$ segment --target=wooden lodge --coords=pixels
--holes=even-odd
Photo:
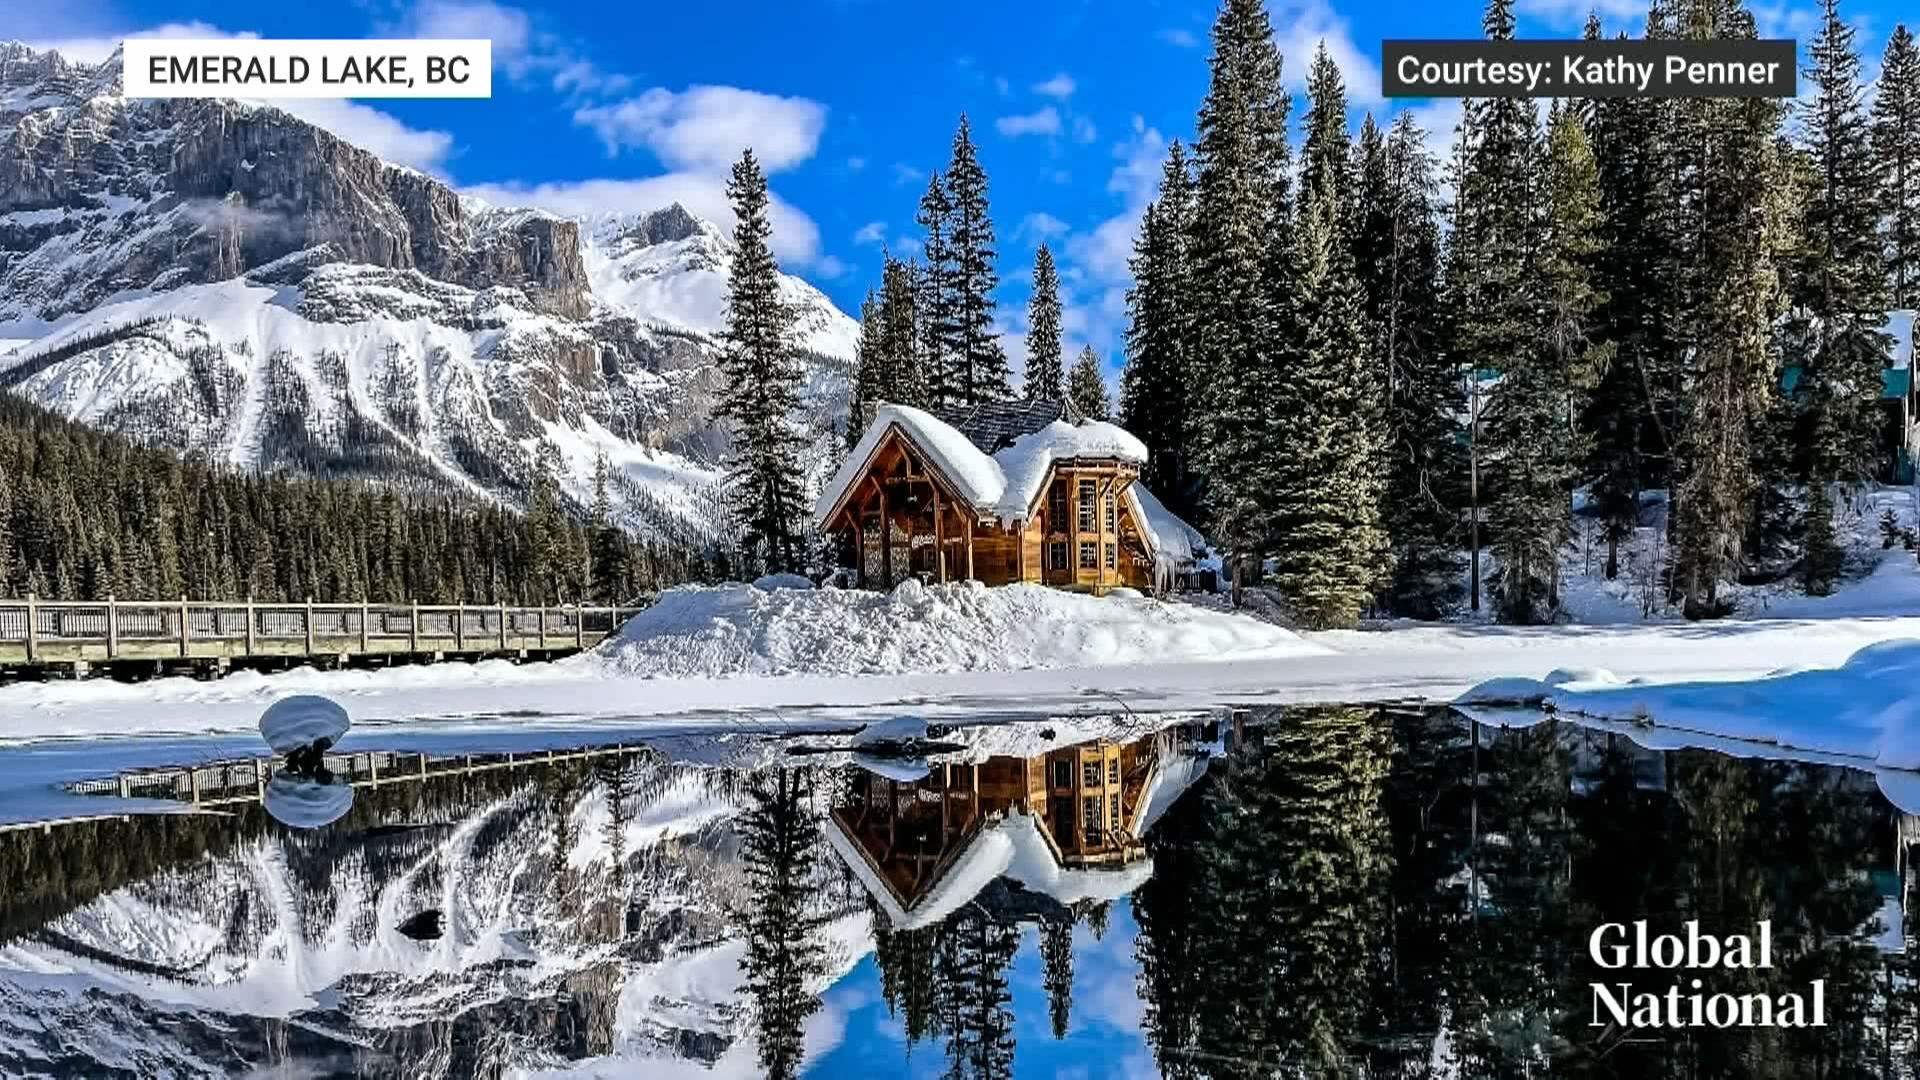
[[[835,477],[827,485],[816,508],[816,525],[837,544],[839,564],[859,587],[886,589],[914,576],[929,583],[974,579],[990,585],[1027,582],[1101,593],[1120,585],[1163,594],[1191,569],[1202,537],[1170,512],[1137,481],[1147,452],[1136,438],[1111,423],[1081,420],[1066,402],[991,402],[943,420],[920,410],[884,404]]]
[[[996,756],[980,762],[935,763],[923,780],[900,780],[858,768],[836,798],[828,824],[829,840],[899,927],[926,925],[943,917],[1018,859],[1012,857],[1013,826],[1023,829],[1022,842],[1042,847],[1057,872],[1043,882],[1026,882],[1029,887],[1073,897],[1101,891],[1126,892],[1150,871],[1141,839],[1154,820],[1204,769],[1204,759],[1193,752],[1185,729],[1169,729],[1127,742],[1100,739],[1025,756]]]

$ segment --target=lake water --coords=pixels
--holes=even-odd
[[[1642,747],[1627,733],[1538,719],[1507,728],[1442,709],[1320,707],[1062,718],[934,729],[921,758],[852,756],[842,737],[699,733],[507,756],[438,742],[434,754],[383,754],[375,732],[329,763],[346,796],[289,802],[239,758],[195,772],[130,776],[128,794],[197,791],[212,814],[114,817],[0,831],[0,1075],[107,1076],[1462,1076],[1753,1077],[1914,1075],[1920,1004],[1904,848],[1920,829],[1882,796],[1872,774],[1827,764]],[[1668,993],[1791,996],[1818,982],[1824,1027],[1658,1027],[1614,1022],[1593,985],[1629,1001]],[[1722,938],[1767,924],[1768,968],[1601,969],[1588,945],[1597,928],[1643,920],[1651,937],[1698,927]],[[59,806],[66,817],[121,810],[118,776]]]

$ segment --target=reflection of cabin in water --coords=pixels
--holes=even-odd
[[[935,763],[925,778],[903,781],[858,768],[830,813],[828,839],[899,927],[929,925],[964,903],[1002,874],[1062,901],[1125,895],[1151,872],[1141,837],[1173,800],[1205,771],[1206,758],[1193,753],[1183,729],[1169,729],[1128,742],[1100,739],[1025,756],[995,756],[979,762]]]
[[[1147,451],[1135,437],[1111,423],[1082,420],[1064,401],[988,402],[945,420],[905,406],[881,405],[863,437],[822,492],[815,513],[817,527],[836,539],[839,562],[862,587],[888,588],[912,576],[930,582],[971,579],[994,585],[1020,581],[1101,592],[1118,585],[1167,592],[1192,573],[1202,536],[1169,511],[1137,481]]]

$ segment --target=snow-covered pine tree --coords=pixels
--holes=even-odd
[[[732,168],[727,192],[736,218],[734,234],[736,253],[730,270],[720,365],[725,380],[714,416],[731,422],[732,445],[727,466],[728,501],[740,531],[741,550],[768,573],[805,571],[803,465],[804,442],[792,419],[798,403],[801,373],[792,333],[793,312],[779,295],[779,272],[770,245],[771,232],[765,174],[749,148]]]
[[[988,182],[971,139],[968,118],[963,114],[954,137],[952,155],[945,179],[951,210],[949,239],[954,273],[954,335],[952,342],[958,401],[967,405],[1012,397],[1007,359],[994,332],[994,292],[998,285],[994,230],[988,202]]]
[[[1560,480],[1531,475],[1526,445],[1536,425],[1561,403],[1553,388],[1527,376],[1542,341],[1537,270],[1540,206],[1538,118],[1533,102],[1513,97],[1468,101],[1460,130],[1464,156],[1458,187],[1447,296],[1456,353],[1474,372],[1496,371],[1502,381],[1482,405],[1478,454],[1485,486],[1483,495],[1500,575],[1497,596],[1503,618],[1530,622],[1547,614],[1559,541],[1565,537],[1568,506],[1541,502]],[[1513,0],[1489,0],[1482,29],[1491,40],[1511,40],[1514,28]]]
[[[1059,400],[1064,396],[1064,377],[1061,338],[1061,308],[1056,267],[1050,247],[1044,241],[1036,252],[1028,314],[1027,357],[1023,381],[1023,397],[1030,401]]]
[[[1724,611],[1717,588],[1738,574],[1754,524],[1762,478],[1757,468],[1775,400],[1773,324],[1780,307],[1777,255],[1785,238],[1784,166],[1779,143],[1781,104],[1767,99],[1717,99],[1698,102],[1682,115],[1688,126],[1687,144],[1699,155],[1697,260],[1700,280],[1713,286],[1700,291],[1690,315],[1697,347],[1689,367],[1687,407],[1681,422],[1671,511],[1674,546],[1673,586],[1688,617],[1709,617]],[[1756,36],[1751,16],[1737,9],[1724,12],[1709,29],[1715,37],[1750,38]]]
[[[916,272],[912,266],[889,256],[885,261],[878,316],[881,326],[879,347],[883,362],[882,394],[885,401],[923,409],[929,406],[928,382],[921,352],[922,341],[918,330],[919,318],[916,308]]]
[[[1269,497],[1268,546],[1275,560],[1275,582],[1301,624],[1316,627],[1351,626],[1385,578],[1389,548],[1380,521],[1384,461],[1380,441],[1379,392],[1368,346],[1362,290],[1355,274],[1342,194],[1350,189],[1345,90],[1337,67],[1323,45],[1315,52],[1308,78],[1308,109],[1293,243],[1295,299],[1290,307],[1292,348],[1273,394],[1288,404],[1273,416],[1275,453]]]
[[[1127,360],[1121,376],[1120,424],[1144,442],[1150,455],[1142,474],[1142,482],[1176,512],[1186,516],[1193,508],[1191,457],[1195,448],[1193,407],[1199,388],[1192,377],[1192,317],[1187,305],[1191,295],[1187,263],[1192,211],[1192,183],[1182,145],[1171,143],[1157,199],[1146,208],[1130,265],[1134,285],[1128,290],[1129,322],[1126,340]]]
[[[844,442],[849,449],[859,442],[872,419],[876,404],[885,399],[882,388],[888,377],[885,367],[890,358],[885,356],[881,339],[883,322],[880,305],[873,290],[869,288],[861,304],[861,331],[856,346],[855,376],[849,406]]]
[[[1895,26],[1885,49],[1873,110],[1875,156],[1880,169],[1889,279],[1892,288],[1891,303],[1894,308],[1920,308],[1920,48],[1905,24]]]
[[[1272,452],[1270,417],[1277,382],[1280,311],[1287,296],[1278,268],[1287,262],[1270,254],[1286,242],[1288,152],[1286,131],[1290,100],[1281,84],[1281,60],[1269,15],[1261,0],[1225,0],[1213,25],[1209,88],[1198,113],[1196,196],[1190,244],[1188,309],[1193,319],[1191,385],[1200,389],[1195,460],[1202,482],[1201,506],[1214,538],[1230,556],[1236,598],[1248,571],[1258,567],[1265,540]]]
[[[943,178],[935,170],[919,204],[916,220],[925,232],[922,252],[925,262],[917,281],[916,308],[920,337],[920,353],[927,382],[929,404],[938,410],[952,407],[960,401],[955,372],[954,342],[958,333],[958,315],[955,301],[958,277],[952,240],[953,208]]]
[[[1840,570],[1840,551],[1835,540],[1831,484],[1863,480],[1869,473],[1878,420],[1877,399],[1889,343],[1882,330],[1888,307],[1885,266],[1878,229],[1879,192],[1853,28],[1840,14],[1837,0],[1824,0],[1821,29],[1810,48],[1811,66],[1805,71],[1815,90],[1803,123],[1805,148],[1814,172],[1801,213],[1802,229],[1794,305],[1808,325],[1800,357],[1806,473],[1806,509],[1803,521],[1803,580],[1809,595],[1829,593]]]
[[[1085,418],[1098,420],[1109,420],[1112,411],[1111,402],[1098,358],[1091,346],[1084,346],[1071,372],[1067,394],[1075,409]]]
[[[1384,139],[1368,118],[1359,145],[1355,250],[1356,269],[1365,297],[1369,349],[1383,401],[1383,441],[1387,490],[1381,516],[1393,549],[1393,576],[1382,596],[1384,606],[1398,615],[1437,618],[1457,595],[1464,463],[1460,454],[1458,418],[1463,405],[1459,375],[1441,346],[1444,314],[1439,297],[1440,236],[1434,166],[1425,149],[1425,134],[1405,111]]]

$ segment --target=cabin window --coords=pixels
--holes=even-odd
[[[1054,773],[1053,786],[1057,788],[1068,788],[1071,784],[1071,767],[1069,762],[1063,760],[1054,762]]]
[[[1121,802],[1119,794],[1112,794],[1110,798],[1110,806],[1109,819],[1111,827],[1116,831],[1120,828],[1121,818]]]
[[[1117,786],[1119,783],[1119,764],[1117,759],[1113,759],[1108,761],[1108,783]]]
[[[1117,533],[1116,499],[1114,495],[1110,493],[1104,497],[1104,506],[1105,528],[1108,533]]]
[[[1099,762],[1085,762],[1083,766],[1083,787],[1096,787],[1100,785],[1101,776]]]
[[[1071,570],[1068,555],[1068,544],[1062,540],[1049,543],[1049,568],[1055,570]]]
[[[1064,481],[1056,481],[1052,486],[1049,499],[1049,517],[1048,526],[1050,531],[1065,531],[1068,520],[1068,495],[1067,486]]]
[[[1086,835],[1090,838],[1100,837],[1102,830],[1101,798],[1097,796],[1088,796],[1083,801],[1083,824]]]
[[[1098,565],[1097,556],[1097,544],[1092,541],[1083,541],[1080,545],[1080,566],[1084,569],[1097,569]]]
[[[1080,531],[1091,532],[1095,530],[1095,484],[1093,480],[1079,480],[1078,493],[1078,526]]]
[[[1116,568],[1116,544],[1112,542],[1105,543],[1105,564],[1108,569],[1112,569]]]

